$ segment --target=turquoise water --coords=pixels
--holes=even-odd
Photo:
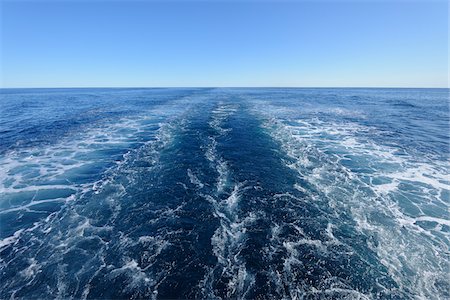
[[[342,299],[447,299],[450,295],[448,279],[450,234],[449,206],[450,186],[448,89],[3,89],[0,98],[0,298],[161,298],[196,298],[219,299],[231,298]]]

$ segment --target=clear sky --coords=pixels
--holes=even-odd
[[[285,86],[426,87],[448,87],[448,5],[447,1],[342,1],[170,1],[32,1],[1,0],[1,87],[143,87],[174,86]]]

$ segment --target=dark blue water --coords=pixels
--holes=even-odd
[[[120,299],[124,298],[287,299],[448,299],[450,295],[449,275],[450,239],[449,201],[450,192],[449,129],[449,89],[7,89],[0,92],[0,298],[71,298]]]

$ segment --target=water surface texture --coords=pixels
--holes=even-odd
[[[449,91],[445,89],[5,89],[0,93],[0,298],[119,299],[123,298],[286,299],[448,299],[450,295],[449,273],[450,239],[449,202],[450,190],[449,133]]]

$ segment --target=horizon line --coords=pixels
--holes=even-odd
[[[242,88],[315,88],[319,89],[321,88],[325,89],[330,88],[355,89],[450,89],[450,86],[444,87],[430,87],[422,86],[418,87],[406,86],[76,86],[54,87],[49,87],[41,86],[39,87],[0,87],[0,89],[66,89],[120,89],[133,88],[137,89],[176,88]]]

